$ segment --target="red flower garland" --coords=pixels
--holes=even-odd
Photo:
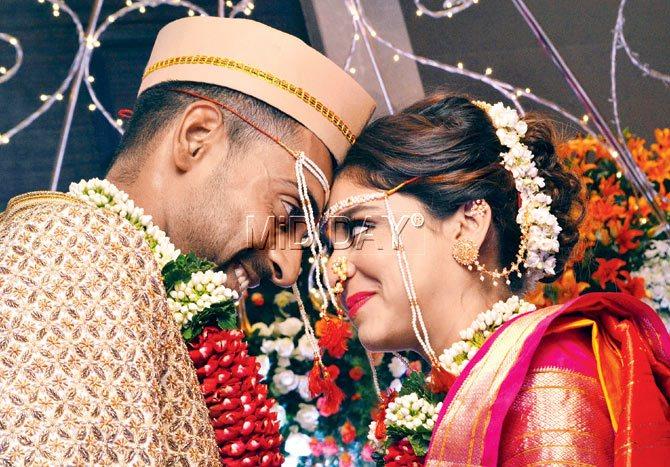
[[[398,443],[397,443],[390,446],[388,452],[384,458],[385,467],[419,467],[423,466],[425,457],[417,457],[409,441],[405,438]]]
[[[248,355],[242,332],[237,330],[222,330],[215,327],[206,327],[196,340],[189,344],[189,354],[193,361],[214,429],[222,464],[229,466],[280,466],[284,460],[280,452],[282,438],[279,432],[279,423],[271,409],[276,401],[267,398],[268,391],[267,386],[259,382],[258,371],[260,366],[254,357]]]
[[[317,407],[321,415],[326,417],[337,413],[345,396],[344,392],[338,387],[335,381],[339,375],[339,368],[335,365],[331,365],[325,368],[321,368],[316,362],[308,376],[308,387],[310,392],[313,397],[321,396],[317,401]]]

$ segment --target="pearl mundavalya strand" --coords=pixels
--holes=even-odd
[[[515,296],[511,296],[508,300],[495,303],[492,308],[479,314],[467,329],[460,331],[459,335],[461,339],[443,351],[439,358],[440,365],[446,370],[454,375],[458,376],[482,346],[485,340],[503,324],[520,314],[535,310],[536,306]]]
[[[116,213],[130,222],[134,227],[143,232],[149,244],[159,268],[162,269],[168,262],[176,260],[181,253],[170,241],[166,234],[153,223],[150,215],[145,215],[143,209],[135,205],[127,193],[120,190],[107,180],[102,180],[95,178],[88,181],[84,180],[70,185],[69,193],[81,200],[101,208],[104,208]],[[167,299],[168,306],[177,324],[181,326],[191,321],[196,314],[215,304],[230,300],[238,300],[238,292],[224,286],[227,277],[225,273],[209,270],[204,272],[200,271],[193,273],[189,281],[177,283]]]

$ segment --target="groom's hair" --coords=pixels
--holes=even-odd
[[[167,81],[147,89],[137,99],[131,118],[128,122],[120,143],[113,160],[112,165],[118,161],[131,162],[130,166],[137,167],[132,162],[142,162],[142,156],[155,138],[197,98],[173,90],[177,89],[192,92],[223,102],[254,122],[265,130],[281,139],[289,138],[299,131],[300,124],[290,116],[258,99],[230,88],[205,83],[188,81]],[[235,116],[221,109],[226,125],[231,151],[243,151],[248,144],[263,139],[271,141],[255,129]]]

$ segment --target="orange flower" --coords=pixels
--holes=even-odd
[[[592,274],[593,279],[599,282],[601,288],[604,289],[607,283],[616,281],[620,269],[627,264],[626,262],[618,258],[609,259],[609,260],[602,258],[597,258],[598,268],[595,273]]]
[[[620,271],[620,279],[616,279],[616,286],[620,291],[628,294],[640,299],[647,297],[647,294],[645,286],[644,279],[640,277],[632,277],[629,271]]]
[[[553,305],[553,303],[545,294],[545,285],[540,283],[536,287],[533,291],[530,292],[523,298],[527,301],[535,305],[538,309]]]
[[[344,444],[349,444],[355,440],[356,436],[356,430],[353,424],[352,424],[348,419],[340,429],[339,429],[342,440]]]
[[[616,196],[625,195],[621,188],[620,183],[616,177],[616,175],[612,175],[606,178],[602,178],[599,183],[599,192],[601,196],[607,199],[612,198]]]
[[[263,294],[259,292],[256,292],[251,295],[251,299],[252,303],[256,306],[263,306],[265,302]]]
[[[615,238],[618,246],[618,250],[620,254],[624,254],[639,247],[640,241],[636,239],[644,234],[644,231],[636,229],[630,229],[631,216],[627,216],[627,217],[622,226],[621,221],[611,221],[608,225],[610,231]]]
[[[554,285],[558,291],[558,303],[564,303],[580,295],[583,291],[589,287],[588,282],[578,282],[576,279],[574,269],[567,269],[559,280],[554,283]]]
[[[613,218],[618,217],[626,212],[625,208],[602,198],[595,194],[589,201],[588,209],[589,217],[593,217],[597,221],[604,223]]]

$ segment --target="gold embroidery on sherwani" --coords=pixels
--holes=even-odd
[[[82,204],[67,195],[35,194],[13,201],[0,219],[0,464],[63,465],[101,464],[142,465],[219,465],[218,454],[207,412],[186,347],[168,310],[159,270],[141,233],[118,215]]]
[[[600,382],[595,378],[564,369],[550,367],[532,370],[528,375],[505,420],[500,448],[500,460],[502,465],[582,465],[607,466],[613,463],[614,436]]]

